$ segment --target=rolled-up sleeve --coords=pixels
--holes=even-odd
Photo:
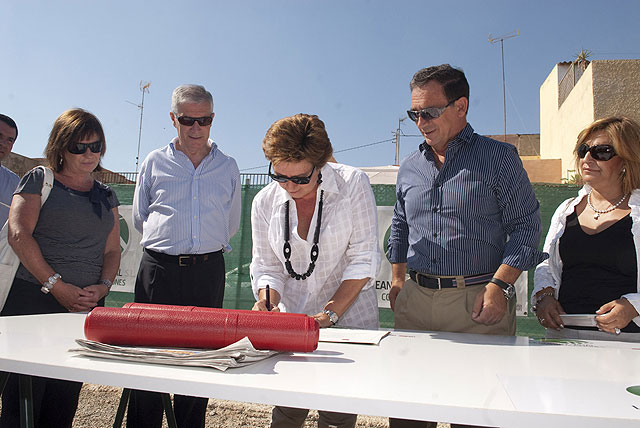
[[[541,221],[538,202],[518,154],[515,150],[510,150],[504,157],[500,167],[499,181],[496,188],[499,204],[502,210],[502,221],[504,229],[509,237],[503,253],[503,263],[524,271],[535,267],[545,259],[545,254],[538,249],[541,231]]]
[[[252,260],[250,266],[250,273],[252,288],[254,296],[257,300],[259,290],[266,288],[267,283],[270,288],[276,291],[282,296],[284,295],[287,275],[283,265],[274,252],[269,241],[269,228],[271,216],[271,212],[273,208],[271,204],[266,204],[262,195],[264,194],[259,194],[254,200],[252,204],[251,214],[252,236]]]
[[[381,258],[378,242],[378,236],[377,213],[375,199],[368,177],[363,173],[359,173],[351,190],[350,200],[352,209],[351,216],[353,220],[353,225],[347,249],[345,253],[348,263],[342,275],[342,281],[352,279],[375,278],[379,270]],[[370,280],[364,288],[370,287],[374,283]]]

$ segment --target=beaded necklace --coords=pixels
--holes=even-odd
[[[315,268],[315,263],[318,257],[319,251],[318,245],[321,222],[323,202],[323,189],[320,192],[320,198],[318,206],[318,213],[312,248],[310,252],[310,257],[311,261],[307,270],[305,273],[301,274],[296,273],[292,267],[290,260],[291,252],[291,247],[289,241],[290,236],[289,219],[289,199],[285,203],[285,212],[284,241],[283,251],[285,259],[285,266],[291,277],[297,280],[304,280],[309,277]]]

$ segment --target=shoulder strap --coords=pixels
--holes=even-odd
[[[38,166],[43,170],[44,174],[44,178],[41,193],[41,207],[45,203],[48,197],[53,186],[54,176],[53,171],[49,168],[42,166]]]

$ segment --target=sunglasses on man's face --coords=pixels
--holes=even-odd
[[[580,159],[583,159],[587,153],[590,153],[592,158],[599,161],[607,161],[617,155],[613,146],[613,145],[608,144],[589,146],[583,143],[578,147],[577,152]]]
[[[197,118],[186,116],[178,116],[177,119],[180,124],[186,126],[193,126],[196,121],[201,127],[202,127],[211,125],[213,117],[209,116],[201,117],[195,117]]]
[[[315,170],[315,166],[313,166],[311,173],[307,176],[298,176],[290,177],[282,175],[274,174],[271,172],[272,164],[271,162],[269,165],[269,176],[275,181],[281,183],[285,183],[289,180],[295,184],[308,184],[310,181],[313,174]]]
[[[99,140],[91,143],[75,143],[68,147],[68,152],[75,154],[84,154],[88,148],[92,153],[100,153],[102,149],[102,142],[103,141]]]
[[[408,116],[412,121],[417,122],[420,117],[424,120],[430,120],[438,118],[442,115],[447,108],[453,104],[457,100],[453,100],[443,107],[429,107],[424,109],[418,110],[408,110],[407,113]]]

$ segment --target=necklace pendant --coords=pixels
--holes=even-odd
[[[594,219],[597,220],[598,220],[600,215],[599,213],[595,213],[594,215]]]

